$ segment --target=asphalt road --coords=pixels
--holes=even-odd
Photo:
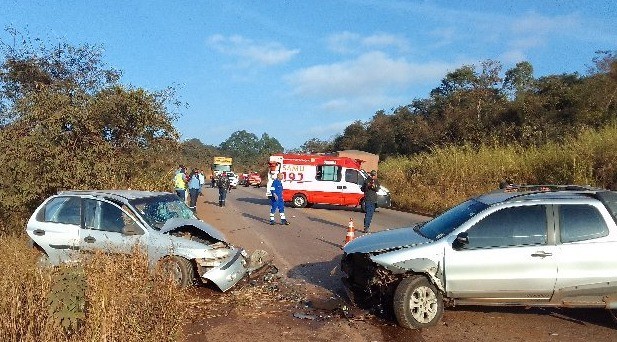
[[[198,216],[222,231],[231,242],[248,250],[264,249],[271,254],[280,270],[289,278],[312,284],[319,288],[339,295],[344,293],[340,282],[341,274],[338,268],[350,218],[356,228],[362,228],[364,215],[359,208],[323,205],[316,205],[310,208],[293,208],[286,205],[285,212],[288,220],[291,224],[287,226],[280,225],[280,216],[276,214],[276,225],[269,225],[270,202],[265,196],[265,188],[244,187],[240,186],[228,193],[226,206],[222,208],[218,207],[218,188],[205,188],[205,195],[198,205]],[[376,231],[390,228],[407,226],[428,219],[422,216],[378,207],[372,221],[371,230]],[[356,237],[363,234],[356,230]]]

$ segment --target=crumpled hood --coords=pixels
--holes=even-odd
[[[378,252],[395,248],[411,246],[431,242],[432,240],[422,236],[414,231],[415,226],[402,228],[392,229],[378,232],[362,236],[353,240],[346,245],[343,249],[346,254],[355,253],[361,253]]]
[[[180,227],[185,226],[193,226],[203,231],[209,235],[213,238],[218,240],[222,242],[227,242],[227,240],[223,233],[222,233],[215,228],[208,224],[202,221],[193,219],[172,218],[166,221],[160,232],[165,233],[172,231]]]

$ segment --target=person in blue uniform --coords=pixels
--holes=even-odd
[[[289,225],[289,223],[286,219],[284,211],[283,190],[283,183],[282,185],[283,173],[279,173],[273,181],[269,188],[269,198],[271,202],[270,219],[270,225],[275,225],[275,215],[277,208],[280,215],[281,224],[285,225]]]

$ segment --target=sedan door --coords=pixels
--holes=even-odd
[[[27,225],[27,233],[32,240],[39,246],[43,248],[49,259],[50,263],[56,265],[62,262],[76,259],[79,251],[79,233],[81,222],[81,198],[70,196],[53,197],[48,201],[31,217]]]
[[[86,199],[84,202],[84,227],[80,232],[80,242],[81,250],[93,252],[99,250],[109,253],[116,253],[129,254],[139,242],[145,231],[142,226],[135,221],[131,215],[116,204],[106,201],[91,199]]]
[[[508,302],[549,301],[553,293],[557,275],[557,266],[555,258],[556,248],[550,237],[554,229],[551,207],[542,205],[528,205],[503,208],[490,213],[474,224],[466,232],[468,236],[468,243],[461,248],[450,246],[445,247],[445,270],[446,288],[450,297],[479,301],[486,300]]]

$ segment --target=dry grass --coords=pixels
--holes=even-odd
[[[87,284],[85,291],[86,300],[85,315],[78,328],[70,333],[59,325],[53,314],[50,313],[48,302],[52,294],[51,289],[54,276],[63,268],[41,268],[37,266],[39,254],[31,248],[23,237],[8,237],[0,238],[0,266],[6,272],[0,280],[0,314],[3,318],[0,322],[0,341],[175,341],[181,339],[181,329],[187,314],[186,293],[164,279],[149,271],[146,256],[138,251],[131,256],[113,256],[102,254],[95,254],[79,266],[63,266],[82,268]]]
[[[451,147],[437,148],[430,152],[411,157],[390,158],[380,164],[380,174],[383,184],[391,189],[394,204],[399,208],[433,215],[469,197],[496,189],[500,180],[507,176],[516,184],[577,184],[613,188],[617,187],[617,128],[611,126],[599,131],[588,131],[576,139],[571,139],[562,144],[553,143],[534,148],[524,148],[514,145],[509,146]]]

